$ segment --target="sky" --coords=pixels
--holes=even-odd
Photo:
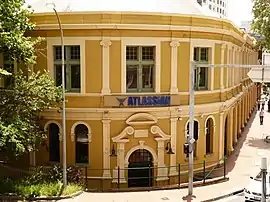
[[[243,21],[247,21],[252,20],[252,0],[228,0],[228,6],[229,4],[228,11],[228,18],[232,21],[238,26],[240,26],[242,20]]]

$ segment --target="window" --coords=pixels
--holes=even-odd
[[[88,164],[89,148],[88,128],[84,125],[82,124],[78,124],[75,129],[76,143],[76,163],[81,163]]]
[[[198,122],[196,121],[194,121],[194,130],[193,137],[195,140],[194,144],[193,145],[193,153],[194,157],[196,157],[197,149],[197,143],[199,135],[198,132],[199,132],[198,127]],[[189,134],[189,124],[188,122],[186,130],[187,132],[187,137]]]
[[[206,90],[208,86],[208,67],[199,67],[195,69],[195,89],[198,90]],[[195,61],[201,64],[208,64],[209,58],[209,48],[200,48],[196,47],[195,49],[194,47],[194,61]]]
[[[212,154],[213,152],[213,136],[214,128],[213,119],[211,118],[209,118],[206,123],[206,155],[208,154]]]
[[[64,54],[65,76],[65,87],[67,92],[80,92],[81,82],[80,73],[81,69],[80,62],[80,46],[65,46],[64,50]],[[61,46],[55,46],[54,49],[54,59],[55,81],[57,86],[61,86],[62,82],[62,51]]]
[[[155,61],[155,47],[151,46],[127,46],[126,49],[126,86],[127,92],[152,92],[154,91],[154,87],[153,85],[154,81]]]
[[[219,0],[217,0],[217,4],[219,4]]]
[[[60,162],[60,149],[59,132],[59,128],[57,124],[53,123],[52,122],[49,126],[49,160],[53,162]]]
[[[209,9],[212,10],[212,5],[209,5]]]

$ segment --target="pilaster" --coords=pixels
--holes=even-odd
[[[170,127],[171,135],[171,145],[172,149],[174,152],[174,154],[171,154],[170,157],[170,171],[169,175],[171,176],[174,175],[178,175],[178,173],[176,169],[176,156],[177,150],[176,152],[177,146],[176,147],[177,141],[176,142],[177,133],[177,122],[178,118],[174,117],[170,119],[171,129]]]
[[[103,119],[102,121],[103,125],[103,177],[106,178],[111,178],[110,165],[110,124],[111,120],[107,119]]]
[[[224,90],[224,67],[221,67],[220,74],[220,89],[221,91]],[[226,45],[224,44],[222,44],[221,51],[221,64],[224,64],[225,62],[225,57],[224,52],[225,54]]]
[[[158,168],[157,173],[157,177],[156,181],[160,181],[169,179],[168,178],[167,176],[168,170],[169,169],[165,166],[164,161],[164,139],[162,138],[155,138],[155,139],[157,142],[158,158],[157,166]]]
[[[219,119],[220,123],[219,125],[220,129],[219,142],[219,159],[222,159],[223,155],[224,143],[223,145],[224,136],[224,132],[223,134],[224,128],[224,112],[220,112],[220,121]]]
[[[171,84],[170,93],[173,94],[177,93],[178,91],[177,83],[178,77],[178,72],[177,74],[178,66],[178,49],[179,45],[180,45],[178,40],[174,40],[170,42],[171,50]]]
[[[102,47],[102,89],[101,93],[104,95],[107,95],[111,93],[110,86],[110,70],[109,66],[110,58],[109,47],[111,46],[112,42],[108,39],[103,39],[100,43],[100,44]]]

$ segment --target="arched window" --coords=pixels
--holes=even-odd
[[[54,123],[50,123],[49,126],[49,131],[48,129],[49,135],[49,160],[53,162],[60,162],[60,148],[59,133],[59,129],[58,125]]]
[[[197,141],[199,137],[199,133],[198,122],[194,120],[194,130],[193,137],[195,140],[194,144],[193,145],[193,149],[194,147],[193,154],[195,158],[197,151]],[[189,135],[189,122],[187,125],[186,132],[187,130],[187,135]]]
[[[88,129],[85,125],[81,124],[80,124],[75,127],[76,144],[76,163],[88,163],[89,152],[89,142],[88,133],[89,133]]]
[[[213,141],[214,125],[213,120],[212,118],[208,118],[207,122],[206,123],[206,154],[212,154],[213,152]]]

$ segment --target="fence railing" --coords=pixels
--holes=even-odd
[[[154,166],[130,167],[122,168],[118,167],[114,169],[95,169],[81,166],[82,171],[84,175],[85,182],[85,186],[91,191],[116,191],[141,190],[143,189],[148,190],[156,189],[177,188],[185,187],[188,180],[188,164],[178,164],[175,166],[166,166],[162,167]],[[194,183],[198,182],[204,184],[209,180],[226,178],[226,158],[222,158],[221,160],[217,161],[204,161],[193,164],[194,170]],[[106,173],[110,173],[111,177],[106,176],[100,177],[95,177],[90,174],[97,173],[101,174]]]
[[[188,163],[183,164],[178,164],[174,166],[165,166],[161,167],[149,165],[147,166],[142,166],[142,164],[135,166],[131,166],[124,168],[117,167],[114,169],[97,169],[82,165],[76,165],[71,167],[78,169],[86,188],[91,191],[96,191],[100,192],[113,191],[145,190],[176,188],[186,187],[188,180]],[[201,184],[205,184],[209,180],[226,178],[226,158],[223,158],[218,161],[202,161],[193,164],[194,170],[194,183],[198,182]],[[17,179],[30,174],[36,170],[41,170],[46,173],[53,169],[53,166],[46,166],[26,169],[28,170],[14,169],[6,165],[2,164],[0,168],[5,174],[9,173],[8,176],[16,176]]]

